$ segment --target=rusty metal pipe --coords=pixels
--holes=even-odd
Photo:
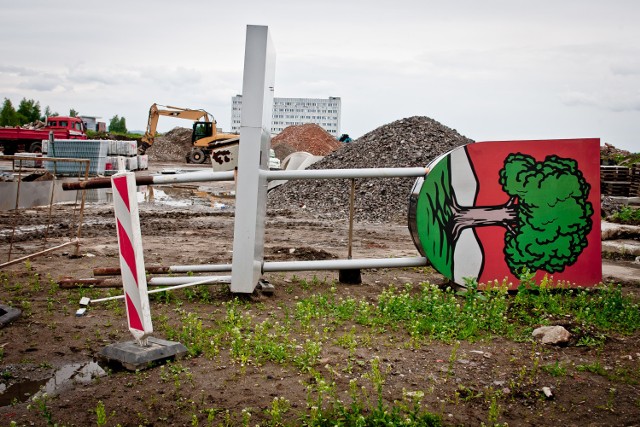
[[[234,171],[222,172],[215,172],[207,170],[200,171],[183,173],[179,174],[165,175],[144,175],[136,176],[136,185],[140,186],[147,185],[156,185],[180,183],[190,182],[213,181],[234,181]],[[98,188],[111,188],[111,178],[97,178],[86,181],[80,181],[63,183],[63,191]]]
[[[106,276],[121,275],[121,271],[120,267],[101,267],[93,269],[93,276]],[[145,269],[147,274],[168,274],[172,272],[170,267],[160,266],[150,266]]]

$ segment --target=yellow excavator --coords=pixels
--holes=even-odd
[[[150,108],[147,129],[138,148],[139,154],[143,155],[149,147],[153,145],[159,117],[167,116],[194,121],[192,133],[192,148],[186,155],[187,163],[203,164],[210,155],[215,169],[220,170],[233,170],[236,159],[240,135],[231,133],[218,133],[215,120],[211,114],[201,109],[190,109],[154,104]]]

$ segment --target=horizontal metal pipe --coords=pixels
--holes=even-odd
[[[153,184],[162,184],[183,183],[190,182],[213,181],[234,181],[234,171],[219,172],[215,172],[208,170],[200,170],[198,171],[185,173],[161,175],[156,175],[152,176],[153,180]]]
[[[412,167],[408,168],[376,168],[342,169],[302,170],[264,171],[267,181],[278,180],[325,179],[350,178],[378,178],[401,177],[417,177],[426,175],[428,169],[424,167]],[[234,171],[220,172],[215,172],[207,170],[167,175],[136,176],[136,185],[153,185],[194,182],[219,181],[234,181]],[[111,178],[99,178],[86,181],[63,182],[63,190],[76,190],[94,188],[107,188],[111,186]]]
[[[426,175],[429,170],[425,167],[409,167],[405,168],[373,168],[345,169],[293,170],[271,171],[265,172],[268,181],[277,180],[319,179],[354,178],[378,178],[401,177],[417,177]]]
[[[120,275],[121,271],[120,267],[98,267],[93,269],[93,276],[107,276]],[[146,266],[145,269],[147,274],[167,274],[171,273],[169,267],[155,266]]]
[[[210,277],[201,277],[197,278],[189,277],[192,279],[202,279],[187,283],[183,281],[179,284],[175,286],[172,286],[150,290],[147,293],[149,294],[184,288],[203,284],[226,283],[231,283],[231,276],[212,276]],[[102,302],[111,300],[124,299],[124,294],[116,296],[90,300],[90,302]]]
[[[203,265],[181,265],[171,266],[168,268],[168,272],[173,273],[184,273],[191,272],[195,273],[200,272],[230,272],[232,268],[232,264],[205,264]]]
[[[192,285],[214,283],[230,283],[231,279],[231,276],[183,276],[181,277],[157,277],[151,278],[148,282],[148,286],[175,286]],[[150,293],[173,289],[171,288],[163,288],[159,289],[155,289],[148,292]]]
[[[412,257],[410,258],[393,258],[371,259],[353,259],[331,260],[293,261],[265,262],[263,265],[263,272],[269,272],[300,271],[328,270],[358,269],[415,267],[428,265],[426,257]]]
[[[355,259],[339,260],[288,261],[280,262],[263,262],[263,272],[305,271],[324,270],[360,269],[379,268],[392,268],[415,267],[428,265],[426,257],[412,257],[410,258]],[[205,264],[199,265],[169,266],[169,270],[173,273],[184,273],[189,272],[198,273],[231,271],[231,264]],[[170,285],[193,282],[215,276],[183,276],[181,277],[170,277],[162,278],[154,277],[149,282],[150,285]]]
[[[198,171],[178,174],[156,175],[144,175],[136,176],[136,185],[140,186],[145,185],[156,185],[191,182],[216,181],[234,181],[234,171],[222,172],[215,172],[207,170]],[[98,188],[111,188],[111,178],[97,178],[84,181],[72,181],[63,183],[63,190],[69,191],[76,190]]]

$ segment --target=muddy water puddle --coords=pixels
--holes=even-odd
[[[106,371],[95,362],[76,363],[65,365],[57,369],[50,376],[39,379],[26,379],[13,383],[9,382],[10,385],[0,383],[0,407],[9,405],[15,402],[21,403],[45,393],[51,396],[68,390],[79,384],[86,384],[90,382],[95,378],[101,377],[106,375]]]
[[[234,207],[235,197],[235,193],[231,190],[203,186],[199,187],[180,187],[170,186],[156,187],[149,186],[138,188],[138,203],[152,203],[158,205],[162,205],[179,208],[183,207],[198,206],[210,208],[216,210],[226,210]]]
[[[225,187],[214,187],[202,186],[198,187],[190,186],[139,186],[137,189],[137,199],[139,204],[144,205],[146,204],[158,206],[164,206],[174,208],[186,208],[196,206],[210,208],[216,210],[225,210],[233,207],[235,195],[234,191],[230,190]],[[91,203],[104,204],[109,204],[113,203],[113,194],[111,189],[102,189],[87,194],[87,201]]]

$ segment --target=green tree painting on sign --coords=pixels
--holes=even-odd
[[[590,186],[586,181],[575,160],[551,155],[538,163],[533,156],[513,152],[505,158],[503,167],[499,172],[499,183],[510,198],[505,204],[490,206],[461,206],[451,186],[451,166],[449,157],[439,162],[430,172],[421,190],[422,197],[418,203],[418,210],[423,227],[420,239],[432,265],[446,277],[453,277],[453,253],[463,230],[476,227],[499,226],[507,229],[504,239],[504,257],[510,271],[517,276],[525,267],[533,271],[542,270],[550,273],[561,272],[568,266],[574,264],[587,245],[587,236],[592,228],[593,205],[588,201]]]
[[[505,246],[504,251],[507,263],[511,271],[515,273],[526,267],[532,270],[544,270],[550,273],[563,271],[565,267],[574,264],[587,245],[587,237],[592,227],[593,205],[587,201],[590,188],[574,160],[551,155],[546,157],[544,161],[538,162],[531,156],[520,154],[510,154],[505,160],[504,167],[500,172],[500,183],[504,191],[512,197],[511,201],[517,201],[517,213],[515,229],[505,235]]]

